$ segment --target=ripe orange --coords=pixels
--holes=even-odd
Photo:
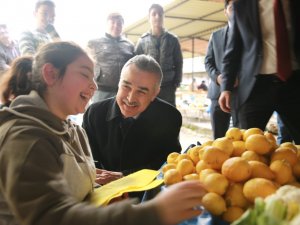
[[[246,141],[248,137],[254,134],[261,134],[263,135],[264,133],[261,129],[257,128],[250,128],[246,130],[245,131],[243,134],[243,140]]]
[[[232,140],[226,137],[222,137],[224,138],[218,138],[213,142],[212,146],[216,147],[228,154],[229,158],[231,156],[233,151],[233,147]]]
[[[242,140],[243,135],[239,128],[233,127],[229,128],[226,132],[225,137],[226,137],[234,141],[237,141]]]
[[[177,164],[176,168],[182,176],[186,176],[185,175],[193,173],[195,170],[194,164],[193,164],[192,160],[187,159],[183,158],[185,159],[181,159]]]
[[[273,148],[273,146],[271,142],[269,141],[267,137],[262,134],[253,134],[246,139],[245,144],[246,149],[250,151],[253,151],[261,155],[269,153]]]
[[[199,174],[200,180],[203,184],[205,178],[210,174],[215,173],[217,173],[217,171],[213,169],[206,169],[202,170]]]
[[[275,193],[277,189],[277,185],[273,182],[267,179],[263,178],[253,178],[249,180],[244,184],[243,191],[244,195],[249,201],[253,203],[256,197],[259,197],[264,198],[270,195]]]
[[[221,196],[217,194],[212,192],[209,192],[205,194],[202,199],[202,204],[208,211],[214,215],[220,215],[224,212],[226,211],[226,206],[225,201]]]
[[[199,174],[202,170],[207,169],[213,168],[211,166],[203,160],[200,160],[196,165],[196,172]]]
[[[233,151],[232,156],[240,156],[246,151],[245,142],[240,140],[241,141],[233,141]]]
[[[209,191],[207,192],[212,192],[216,193],[220,195],[223,195],[226,191],[229,184],[229,183],[226,177],[223,175],[219,173],[212,173],[210,174],[209,174],[204,178],[203,183],[206,188]]]
[[[251,151],[245,151],[241,156],[242,158],[248,161],[261,161],[261,156],[256,153],[257,152]]]
[[[170,153],[167,157],[167,161],[168,165],[170,163],[175,163],[177,158],[177,157],[181,154],[177,152],[174,152]]]
[[[297,153],[293,148],[285,147],[278,147],[273,153],[271,157],[271,162],[277,160],[285,160],[289,162],[291,166],[295,165],[296,164],[298,160],[297,159]]]
[[[249,205],[249,203],[247,199],[245,197],[243,193],[243,184],[239,183],[230,183],[228,188],[225,194],[224,198],[227,206],[232,207],[230,206],[234,206],[246,209]]]
[[[257,161],[250,161],[248,162],[251,168],[251,178],[265,178],[271,180],[273,180],[275,177],[275,175],[269,167],[265,164],[261,162]]]
[[[276,182],[281,185],[286,184],[290,181],[291,181],[292,177],[292,170],[291,166],[287,161],[283,160],[276,160],[272,162],[271,162],[270,166],[271,172],[272,170],[275,175],[275,182]]]
[[[230,180],[236,182],[241,182],[246,180],[250,178],[251,174],[251,168],[248,162],[244,159],[240,157],[232,157],[225,161],[222,166],[222,174],[223,174]]]
[[[192,174],[188,174],[184,176],[183,175],[183,180],[199,180],[199,175],[195,173],[190,173]]]
[[[167,171],[166,172],[164,175],[164,183],[167,185],[171,185],[179,182],[182,181],[182,176],[179,172],[179,171],[175,169],[171,169]]]
[[[229,156],[228,154],[217,147],[211,146],[206,146],[204,152],[202,156],[203,161],[204,161],[208,164],[209,164],[211,168],[216,169],[221,169],[223,162],[229,158]]]
[[[163,175],[167,170],[171,169],[175,169],[176,168],[176,164],[171,163],[163,165],[162,170]]]

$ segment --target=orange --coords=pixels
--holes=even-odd
[[[212,173],[210,174],[209,174],[204,178],[203,183],[206,188],[209,191],[207,192],[212,192],[216,193],[220,195],[223,195],[226,191],[229,184],[229,183],[226,177],[223,175],[219,173]]]
[[[244,159],[240,157],[232,157],[225,161],[222,166],[222,174],[223,174],[230,180],[236,182],[241,182],[246,180],[250,178],[251,174],[251,168],[248,162]]]
[[[242,158],[248,161],[261,161],[261,156],[256,153],[257,152],[249,151],[245,151],[241,156]]]
[[[188,174],[184,176],[183,175],[183,180],[199,180],[199,175],[195,173],[190,173],[192,174]]]
[[[259,197],[264,198],[270,195],[275,193],[277,189],[277,185],[273,182],[267,179],[263,178],[253,178],[249,180],[244,184],[243,191],[244,195],[250,202],[254,203],[255,198]]]
[[[175,161],[175,163],[177,163],[183,159],[187,159],[192,161],[191,157],[186,153],[182,153],[184,154],[179,154]]]
[[[204,147],[200,146],[196,146],[194,147],[189,149],[187,154],[189,155],[195,165],[198,163],[199,159],[199,150]]]
[[[180,173],[182,176],[186,176],[185,175],[193,173],[195,170],[195,168],[193,162],[191,160],[187,159],[183,158],[185,159],[181,159],[177,164],[176,168]]]
[[[213,169],[206,169],[202,170],[199,174],[200,180],[203,184],[205,178],[210,174],[215,173],[217,173],[217,171]]]
[[[240,140],[241,141],[234,141],[232,142],[233,146],[233,151],[232,156],[241,156],[246,150],[245,146],[245,142]]]
[[[221,196],[217,194],[212,192],[209,192],[205,194],[202,199],[202,204],[205,208],[207,210],[214,215],[220,215],[224,212],[226,211],[226,206],[225,201]]]
[[[243,140],[246,141],[246,139],[250,136],[254,134],[259,134],[263,135],[264,133],[261,129],[257,128],[250,128],[246,130],[245,130],[243,134]]]
[[[286,143],[282,143],[279,147],[286,147],[291,148],[295,150],[297,153],[297,149],[298,150],[296,145],[295,145],[291,142],[284,142]]]
[[[285,147],[278,147],[273,153],[271,157],[271,162],[275,161],[276,160],[285,160],[290,163],[291,167],[292,166],[296,164],[298,160],[297,159],[297,153],[293,148]]]
[[[247,199],[245,197],[243,193],[243,184],[239,183],[230,183],[230,184],[225,194],[224,198],[227,206],[231,207],[232,206],[236,206],[244,209],[248,207],[249,203]]]
[[[167,157],[167,163],[175,163],[175,162],[177,158],[177,157],[181,154],[177,152],[174,152],[170,153]]]
[[[162,173],[166,173],[165,172],[170,169],[175,169],[176,168],[176,164],[170,163],[171,164],[167,164],[163,165],[162,169]]]
[[[243,215],[244,211],[242,208],[236,207],[228,207],[226,211],[224,212],[222,216],[223,220],[224,220],[231,223],[238,219]]]
[[[268,139],[269,141],[274,142],[276,143],[276,139],[274,135],[271,133],[267,131],[265,131],[264,134]]]
[[[292,170],[291,166],[287,161],[283,160],[275,160],[270,164],[270,168],[273,172],[275,175],[275,182],[276,182],[281,185],[286,184],[292,179]]]
[[[232,140],[226,137],[222,137],[224,138],[218,138],[213,142],[212,146],[216,147],[228,154],[229,158],[230,157],[233,151],[233,147]]]
[[[271,180],[272,180],[276,177],[275,176],[271,169],[265,164],[261,162],[257,161],[250,161],[248,162],[251,168],[251,178],[265,178]]]
[[[206,146],[204,152],[202,156],[203,161],[205,161],[211,168],[216,169],[221,169],[223,162],[229,158],[229,155],[225,152],[218,148],[219,147],[208,146],[207,148]]]
[[[273,146],[271,142],[269,141],[267,137],[262,134],[253,134],[246,139],[245,144],[246,149],[250,151],[253,151],[261,155],[269,153],[273,148]]]
[[[231,128],[229,128],[226,132],[225,137],[226,137],[234,141],[237,141],[242,140],[243,135],[239,128],[233,127]]]
[[[167,171],[166,172],[164,175],[164,183],[167,185],[171,185],[179,182],[182,181],[182,176],[179,172],[179,171],[175,169],[171,169]]]
[[[210,165],[203,160],[200,160],[196,165],[196,172],[199,174],[202,170],[206,169],[210,169],[212,167]]]
[[[300,161],[298,160],[296,164],[292,167],[293,173],[294,176],[298,179],[300,179]]]

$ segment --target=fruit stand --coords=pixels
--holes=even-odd
[[[225,137],[205,142],[200,146],[196,146],[192,147],[185,152],[181,154],[174,152],[167,157],[166,162],[161,169],[161,175],[166,186],[186,180],[199,180],[206,186],[208,193],[202,197],[202,204],[205,209],[201,215],[183,223],[179,225],[219,225],[228,224],[241,225],[245,224],[249,225],[253,224],[272,225],[280,224],[289,225],[296,224],[293,220],[300,219],[300,146],[294,144],[289,142],[277,146],[275,136],[268,132],[264,132],[257,128],[252,128],[247,130],[243,130],[236,128],[230,128],[226,133]],[[289,189],[293,194],[294,198],[290,197],[281,198],[276,196],[283,196],[283,191]]]

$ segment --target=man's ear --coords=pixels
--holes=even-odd
[[[50,63],[46,63],[42,68],[42,75],[46,84],[49,86],[50,86],[54,85],[57,80],[58,80],[59,74],[57,69]]]
[[[151,101],[155,101],[154,100],[158,95],[160,91],[160,87],[158,88],[157,89],[154,96],[153,97]]]

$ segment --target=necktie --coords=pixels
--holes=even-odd
[[[285,20],[282,3],[281,0],[274,0],[274,8],[275,30],[276,41],[277,63],[277,73],[280,79],[284,81],[286,81],[290,76],[292,72],[291,60],[288,33]]]

